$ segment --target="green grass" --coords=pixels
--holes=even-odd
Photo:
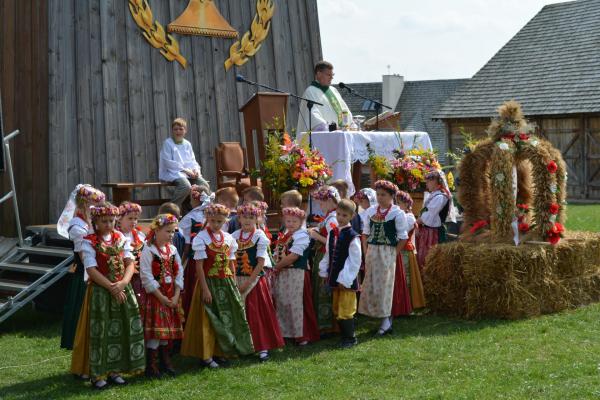
[[[303,349],[292,346],[273,353],[271,363],[260,364],[249,358],[234,361],[231,368],[216,371],[200,369],[196,360],[175,358],[180,374],[177,378],[152,381],[142,378],[132,378],[128,387],[113,388],[101,393],[93,392],[88,385],[75,381],[69,374],[70,352],[59,349],[60,335],[60,316],[33,311],[28,307],[0,326],[0,399],[82,399],[89,398],[147,399],[168,398],[189,399],[204,398],[241,399],[252,398],[295,399],[528,399],[584,399],[600,397],[600,303],[571,311],[522,321],[465,321],[433,316],[420,316],[395,321],[394,334],[383,339],[372,339],[371,330],[377,327],[376,321],[360,318],[358,331],[360,344],[353,349],[343,351],[336,348],[336,339],[325,340]],[[597,231],[600,226],[600,206],[578,206],[569,206],[568,228]]]

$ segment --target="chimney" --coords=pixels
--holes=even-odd
[[[404,86],[404,77],[397,74],[391,75],[383,75],[382,94],[382,104],[392,107],[394,111],[399,100],[403,90]]]

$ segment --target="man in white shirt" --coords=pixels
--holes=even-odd
[[[330,124],[335,123],[339,128],[342,124],[342,115],[344,111],[348,113],[348,121],[352,121],[352,114],[347,105],[335,87],[331,86],[332,81],[334,76],[332,64],[326,61],[320,61],[315,66],[315,79],[305,91],[303,97],[316,102],[324,104],[323,106],[313,105],[311,112],[311,127],[312,131],[327,131]],[[296,134],[309,131],[309,112],[307,106],[307,102],[303,100],[300,105],[297,128]]]
[[[172,201],[182,208],[184,204],[185,199],[189,196],[192,184],[204,185],[208,187],[208,182],[202,177],[201,172],[200,165],[196,162],[195,155],[190,142],[184,138],[187,132],[187,122],[181,118],[176,118],[172,124],[172,136],[164,141],[163,146],[161,150],[159,164],[159,180],[167,182],[173,182],[176,186]]]

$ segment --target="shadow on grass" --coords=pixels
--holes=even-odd
[[[450,336],[456,334],[461,334],[509,324],[513,321],[495,320],[471,321],[428,315],[394,319],[394,332],[384,338],[376,338],[374,334],[379,326],[379,321],[360,316],[357,320],[357,334],[359,345],[373,341],[383,340],[388,341],[400,341],[412,337]],[[64,399],[84,394],[94,394],[91,385],[75,380],[66,370],[64,374],[56,374],[42,378],[17,383],[0,389],[0,398],[11,398],[18,399],[41,398]],[[272,351],[271,358],[268,364],[284,363],[292,360],[309,358],[324,352],[339,351],[339,335],[328,338],[301,348],[290,343],[282,350]],[[55,317],[35,312],[36,317],[33,321],[20,315],[14,320],[18,328],[10,328],[9,332],[18,332],[28,336],[56,337],[60,331],[60,326]],[[201,369],[199,360],[193,358],[176,356],[174,361],[179,373],[178,376],[183,377],[201,374],[209,375],[212,371]],[[229,369],[247,368],[259,364],[255,355],[232,360]],[[134,387],[147,383],[147,379],[141,376],[129,379],[130,385]],[[119,388],[111,388],[103,392],[105,397],[118,396]],[[51,322],[55,328],[49,329],[44,322]]]
[[[52,338],[60,335],[62,322],[62,314],[47,312],[41,312],[34,309],[32,305],[29,305],[20,310],[0,325],[0,341],[5,334],[17,334],[20,336],[30,338]]]

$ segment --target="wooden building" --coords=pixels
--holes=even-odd
[[[600,0],[580,0],[571,2],[547,5],[490,60],[481,70],[457,90],[433,115],[434,119],[444,120],[449,134],[449,149],[462,148],[461,129],[479,136],[483,136],[491,118],[496,115],[496,108],[506,100],[515,99],[521,103],[526,116],[538,125],[538,134],[547,138],[561,151],[568,165],[568,178],[569,198],[574,199],[600,200],[600,23]]]
[[[56,220],[71,190],[77,183],[88,183],[97,186],[109,181],[158,181],[158,154],[163,141],[170,133],[170,121],[179,116],[188,120],[188,139],[192,142],[205,176],[211,181],[215,180],[214,149],[220,141],[242,141],[242,119],[237,109],[255,92],[252,87],[236,83],[236,74],[288,91],[301,93],[313,78],[313,64],[322,57],[316,0],[275,0],[275,10],[269,35],[256,55],[244,65],[225,72],[224,62],[228,57],[232,39],[175,35],[188,62],[186,69],[167,60],[146,42],[132,17],[126,0],[2,0],[0,4],[0,77],[5,133],[19,128],[23,133],[14,141],[12,152],[23,225],[48,223]],[[215,0],[220,13],[242,36],[249,28],[256,12],[256,0]],[[186,7],[188,0],[149,0],[155,19],[165,26],[176,18]],[[12,207],[0,205],[0,234],[14,234]],[[289,100],[288,126],[295,126],[298,106],[297,102]],[[0,194],[8,191],[8,176],[0,171]],[[157,197],[156,188],[136,194],[141,197]]]

